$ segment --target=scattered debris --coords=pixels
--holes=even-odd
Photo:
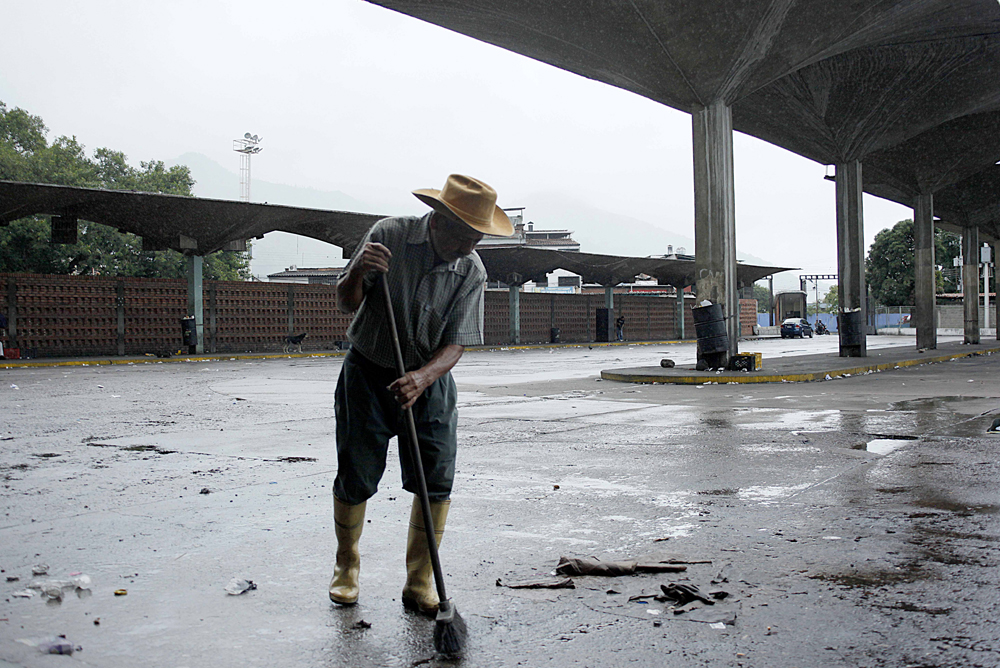
[[[289,463],[314,462],[318,461],[317,458],[312,457],[290,456],[285,456],[280,458],[276,461],[279,461]]]
[[[118,589],[114,591],[114,595],[117,596],[126,596],[128,593],[126,589]]]
[[[93,620],[93,623],[95,626],[99,626],[101,621],[99,617],[98,617]]]
[[[198,494],[207,495],[211,493],[210,489],[206,487],[207,488],[202,488]]]
[[[372,624],[362,619],[355,623],[351,628],[357,630],[361,630],[370,629],[372,626]]]
[[[32,567],[32,576],[39,576],[48,574],[49,566],[46,564],[40,564]]]
[[[36,648],[43,654],[71,655],[76,651],[82,651],[82,647],[74,645],[66,639],[66,635],[61,635],[35,639],[18,639],[17,642]]]
[[[34,590],[26,589],[18,591],[12,593],[11,596],[15,598],[33,598],[35,594]]]
[[[256,590],[257,586],[253,581],[239,578],[233,578],[225,587],[226,592],[231,595],[239,595],[244,593],[247,591]]]
[[[564,588],[571,589],[575,588],[575,584],[571,578],[559,578],[554,577],[529,580],[511,581],[505,582],[498,578],[495,586],[516,589],[555,589]]]
[[[595,558],[573,558],[561,557],[556,569],[556,573],[568,576],[592,575],[607,576],[621,576],[644,572],[682,572],[687,570],[686,566],[672,563],[656,562],[641,562],[634,560],[611,562],[605,562]]]
[[[20,580],[21,579],[17,576],[7,576],[6,579],[7,582],[16,582]]]
[[[558,490],[560,489],[560,485],[556,484],[553,485],[553,490]]]
[[[702,595],[696,585],[671,583],[667,585],[661,585],[660,587],[666,600],[672,603],[676,606],[683,606],[693,601],[699,601],[707,605],[715,605],[714,601]],[[675,608],[675,614],[679,614]]]
[[[664,368],[674,368],[676,363],[672,360],[667,358],[663,358],[660,362],[660,366]]]

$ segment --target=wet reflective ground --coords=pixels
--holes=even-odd
[[[0,565],[0,665],[185,666],[910,666],[994,666],[1000,664],[1000,459],[1000,437],[984,432],[1000,411],[1000,365],[995,355],[828,382],[729,386],[628,385],[599,380],[601,368],[655,364],[662,356],[693,363],[693,345],[469,352],[454,373],[460,389],[460,457],[453,508],[442,549],[448,587],[471,630],[467,657],[458,664],[433,657],[433,623],[404,611],[399,603],[410,496],[399,489],[398,465],[392,458],[380,492],[371,502],[362,543],[362,600],[355,608],[336,608],[325,597],[334,553],[329,491],[336,469],[331,398],[340,361],[307,359],[0,371],[0,473],[3,477]],[[683,574],[647,574],[618,578],[576,577],[574,589],[510,589],[496,584],[549,574],[562,555],[621,559],[648,556],[693,562]],[[675,615],[664,602],[645,597],[671,581],[725,589],[731,598],[713,610]],[[91,597],[68,594],[61,603],[14,597],[32,583],[31,567],[45,563],[53,580],[84,572],[93,580]],[[766,357],[830,351],[832,336],[812,340],[756,342]],[[63,634],[84,649],[72,657],[45,656],[16,640]],[[231,577],[251,578],[259,588],[236,597],[224,593]],[[877,345],[912,345],[912,341],[878,337]]]

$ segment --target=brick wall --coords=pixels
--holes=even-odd
[[[751,336],[753,333],[753,328],[757,323],[757,299],[739,299],[740,319],[740,332],[741,336]]]
[[[139,354],[182,350],[180,319],[187,314],[186,281],[169,279],[116,278],[19,274],[0,274],[0,311],[16,317],[16,342],[9,337],[5,344],[40,357]],[[205,281],[203,294],[205,351],[210,352],[267,352],[280,350],[290,329],[289,306],[292,333],[308,332],[302,350],[328,350],[344,339],[351,317],[337,311],[334,286],[274,283]],[[524,293],[520,295],[521,343],[549,343],[552,327],[559,328],[561,342],[584,342],[593,341],[597,309],[604,306],[604,295]],[[639,294],[616,294],[615,315],[625,315],[625,340],[667,340],[677,338],[677,303],[673,297]],[[510,344],[509,292],[492,290],[486,292],[484,332],[487,345]],[[694,339],[695,331],[690,308],[694,300],[689,298],[684,310],[686,339]],[[748,334],[747,317],[755,318],[753,300],[749,301],[741,318]]]

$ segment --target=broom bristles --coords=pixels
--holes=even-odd
[[[434,636],[434,645],[437,652],[447,656],[456,656],[461,655],[464,649],[467,637],[467,626],[451,600],[440,601],[436,622]]]

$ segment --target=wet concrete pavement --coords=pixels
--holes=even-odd
[[[1000,354],[827,381],[752,385],[640,385],[600,380],[602,369],[654,366],[662,356],[693,365],[693,344],[468,352],[455,371],[460,394],[460,457],[452,511],[441,552],[450,590],[472,633],[464,666],[994,666],[1000,664],[1000,491],[999,436],[984,433],[1000,409]],[[334,553],[330,488],[336,468],[331,400],[339,358],[296,359],[0,370],[0,470],[3,476],[0,570],[0,666],[376,666],[457,665],[432,655],[432,622],[403,611],[399,600],[410,495],[400,490],[395,448],[380,493],[372,500],[362,541],[362,599],[355,608],[336,608],[325,598]],[[495,584],[549,574],[562,555],[621,559],[646,555],[692,562],[686,572],[612,578],[576,577],[574,589],[519,590]],[[664,602],[629,597],[653,594],[670,581],[722,588],[732,597],[718,606],[675,616]],[[45,563],[53,580],[81,571],[93,579],[89,598],[69,594],[61,603],[13,597],[33,581],[31,567]],[[810,340],[753,342],[768,360],[835,351],[831,336]],[[71,657],[45,656],[16,640],[63,634],[84,649]],[[231,597],[223,589],[233,576],[254,580],[259,589]],[[913,347],[912,340],[877,336],[871,350]]]

